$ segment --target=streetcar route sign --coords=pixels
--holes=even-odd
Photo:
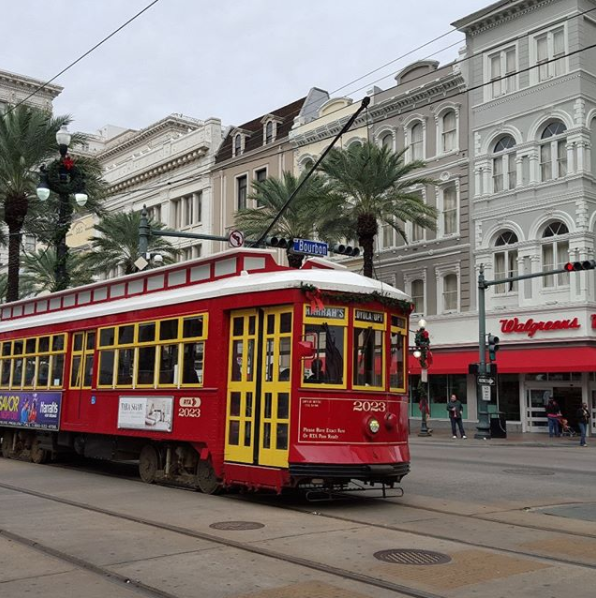
[[[244,235],[241,231],[237,230],[231,230],[228,236],[228,241],[230,246],[236,248],[243,246],[244,242]]]
[[[483,385],[494,386],[495,384],[495,378],[493,377],[479,376],[478,375],[477,382],[479,385]]]

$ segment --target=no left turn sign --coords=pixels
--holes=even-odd
[[[230,246],[236,248],[243,246],[244,242],[244,234],[240,231],[236,230],[232,230],[228,236],[228,241]]]

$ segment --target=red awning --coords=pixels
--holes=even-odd
[[[583,347],[537,348],[513,349],[507,350],[502,347],[497,354],[497,365],[499,373],[568,372],[596,371],[596,347]],[[432,351],[433,362],[429,369],[429,374],[459,374],[468,373],[469,364],[479,362],[478,351],[446,352]],[[409,374],[420,374],[420,368],[418,360],[410,357]]]

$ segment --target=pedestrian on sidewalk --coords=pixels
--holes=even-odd
[[[587,403],[582,403],[581,408],[577,412],[577,416],[578,422],[580,429],[580,446],[587,446],[586,439],[587,432],[590,419],[590,415]]]
[[[551,397],[548,401],[546,408],[546,412],[548,421],[548,425],[549,437],[557,436],[558,437],[561,435],[559,426],[562,415],[560,408],[557,402]]]
[[[463,439],[467,439],[464,429],[462,421],[463,406],[455,394],[452,394],[449,402],[447,406],[451,423],[453,438],[456,439],[457,437],[456,425],[459,430],[460,434]]]

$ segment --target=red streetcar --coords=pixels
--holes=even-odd
[[[4,458],[27,458],[39,464],[64,451],[106,460],[138,460],[141,479],[147,482],[166,480],[187,483],[209,494],[230,486],[280,491],[287,487],[334,488],[355,479],[366,483],[394,485],[409,471],[406,369],[409,299],[403,292],[323,260],[309,259],[300,271],[277,265],[270,250],[243,249],[1,306],[0,316],[0,430]]]

